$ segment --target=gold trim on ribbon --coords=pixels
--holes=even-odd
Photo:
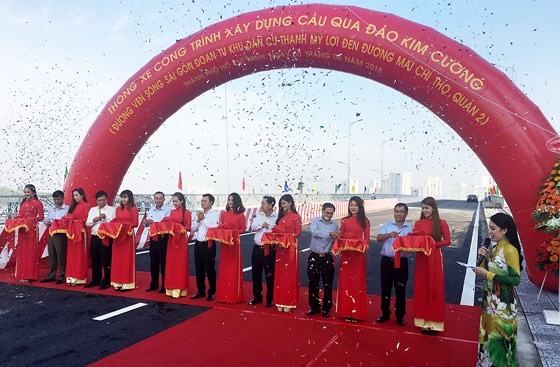
[[[121,224],[119,224],[118,230],[116,234],[113,234],[104,230],[104,229],[99,228],[97,232],[98,238],[99,236],[102,240],[106,236],[112,239],[114,239],[118,238],[122,229],[123,225]]]
[[[23,224],[19,224],[13,227],[9,227],[7,226],[6,225],[5,230],[7,233],[11,233],[16,231],[20,229],[24,229],[27,232],[29,232],[29,226],[25,224],[21,223]]]

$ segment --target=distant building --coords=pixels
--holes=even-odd
[[[410,172],[398,172],[400,173],[391,172],[388,177],[385,183],[385,193],[395,195],[412,195],[412,176]]]
[[[424,186],[422,186],[422,195],[420,196],[425,197],[430,196],[435,198],[442,197],[442,182],[441,178],[438,178],[428,177],[426,181]]]

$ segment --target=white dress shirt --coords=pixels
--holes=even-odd
[[[196,213],[193,213],[193,218],[194,218],[191,229],[194,234],[194,239],[200,242],[206,241],[206,235],[209,228],[214,228],[218,227],[220,220],[220,211],[212,209],[205,213],[205,217],[202,221],[198,221],[198,217]]]
[[[400,228],[394,219],[385,223],[380,227],[379,234],[388,234],[393,232],[397,232],[399,236],[405,236],[413,231],[413,227],[406,223],[404,223]],[[395,257],[395,253],[392,248],[395,238],[390,237],[384,241],[381,252],[381,256],[391,257]],[[406,257],[410,256],[410,252],[405,251],[401,251],[401,256]]]
[[[64,204],[63,205],[59,207],[55,205],[56,206],[50,206],[48,209],[46,218],[44,219],[44,223],[49,226],[56,219],[60,219],[68,213],[69,207],[68,205]]]
[[[263,212],[258,212],[256,216],[253,220],[251,226],[251,230],[255,231],[254,242],[258,245],[262,245],[262,238],[263,234],[267,232],[271,232],[273,227],[276,225],[277,215],[274,211],[270,216],[266,216]],[[269,228],[263,228],[262,226],[265,222],[269,224]]]
[[[164,205],[163,205],[158,209],[154,206],[149,209],[146,219],[153,220],[153,222],[161,222],[165,217],[169,216],[170,213],[172,209],[171,207]]]
[[[109,222],[114,219],[116,215],[116,208],[108,205],[106,205],[102,208],[98,207],[100,206],[90,208],[86,222],[86,226],[92,227],[91,234],[96,236],[99,227],[101,223]],[[94,218],[99,216],[101,214],[105,214],[105,218],[99,221],[94,222]]]

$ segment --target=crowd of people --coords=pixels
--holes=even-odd
[[[111,287],[120,292],[136,288],[136,264],[134,230],[140,222],[132,191],[120,192],[120,204],[115,208],[107,204],[107,193],[99,190],[95,195],[97,206],[90,206],[82,188],[73,189],[71,206],[64,205],[64,192],[57,190],[52,194],[54,205],[48,209],[46,217],[33,185],[26,185],[18,216],[6,225],[8,230],[18,230],[16,276],[21,282],[38,281],[38,240],[37,223],[42,220],[48,228],[49,273],[39,282],[97,287],[101,290]],[[173,209],[164,205],[165,195],[159,191],[154,194],[154,205],[147,213],[143,224],[149,228],[150,244],[149,248],[151,281],[146,291],[157,291],[176,298],[188,295],[188,240],[194,237],[194,257],[196,280],[196,293],[189,298],[230,303],[245,302],[240,236],[246,229],[245,209],[239,194],[231,192],[224,211],[213,209],[215,198],[209,193],[201,197],[201,210],[193,214],[187,209],[184,194],[175,192],[172,198]],[[393,219],[381,225],[375,241],[382,243],[380,269],[381,293],[381,313],[376,322],[383,323],[391,319],[391,293],[395,289],[394,311],[397,324],[404,327],[406,311],[406,286],[408,279],[409,258],[415,253],[414,296],[414,324],[425,334],[436,334],[444,330],[444,305],[445,295],[442,248],[451,244],[449,225],[440,216],[436,200],[428,196],[421,203],[421,217],[413,226],[407,224],[408,206],[401,202],[394,206]],[[335,303],[337,316],[351,323],[367,320],[366,257],[370,241],[370,225],[362,198],[353,195],[348,202],[348,211],[339,224],[333,220],[335,206],[331,203],[323,204],[320,216],[310,221],[311,238],[307,263],[309,316],[318,315],[328,319]],[[490,217],[489,234],[495,245],[490,248],[480,247],[479,254],[484,260],[472,270],[486,279],[485,284],[479,343],[479,365],[515,365],[517,323],[514,287],[519,284],[522,259],[516,226],[511,216],[500,213]],[[265,303],[265,307],[276,306],[280,312],[290,312],[298,306],[300,250],[298,240],[302,231],[302,219],[296,210],[294,199],[289,193],[279,199],[279,211],[275,210],[275,197],[264,196],[258,213],[250,219],[250,230],[254,232],[254,244],[251,256],[253,288],[249,306]],[[338,281],[336,304],[333,300],[333,283],[336,273]],[[220,253],[219,272],[215,266],[218,243]],[[88,254],[91,259],[91,277],[88,283]],[[263,273],[267,291],[263,297]],[[337,271],[335,265],[335,256],[339,257]],[[324,289],[320,299],[320,282]]]

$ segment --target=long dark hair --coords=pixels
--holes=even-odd
[[[128,198],[127,209],[130,210],[131,210],[131,208],[135,206],[134,197],[134,196],[131,190],[124,190],[120,193],[119,197],[122,198],[126,197]],[[121,202],[120,207],[121,208],[119,209],[124,210],[124,206]]]
[[[506,229],[505,235],[508,240],[518,251],[519,259],[520,270],[524,269],[522,268],[522,262],[524,258],[521,254],[521,248],[518,236],[517,227],[512,217],[504,213],[497,213],[490,217],[490,220],[495,224],[501,229]]]
[[[348,215],[344,218],[348,218],[352,217],[352,214],[349,208],[350,203],[353,201],[357,204],[359,209],[357,215],[357,219],[360,225],[363,229],[365,229],[369,221],[365,213],[365,210],[364,203],[363,199],[358,196],[352,196],[349,201],[348,206]]]
[[[82,196],[82,201],[83,201],[87,203],[87,199],[85,193],[85,191],[81,188],[74,188],[76,189],[72,190],[72,193],[76,192]],[[76,202],[73,196],[73,195],[72,196],[72,203],[68,211],[69,214],[73,213],[78,203],[79,202]]]
[[[281,206],[281,202],[284,201],[288,202],[290,205],[290,211],[294,213],[298,213],[295,207],[295,202],[291,194],[285,194],[280,198],[278,202],[279,204],[279,214],[277,219],[276,224],[278,224],[285,214]]]
[[[175,192],[173,195],[173,197],[177,197],[181,202],[182,212],[182,223],[184,226],[184,217],[186,210],[186,201],[184,195],[180,192]]]
[[[243,205],[242,200],[239,194],[235,192],[234,192],[227,196],[229,197],[227,198],[232,197],[233,201],[233,207],[231,208],[235,214],[243,213],[245,212],[245,208]],[[226,202],[226,209],[224,210],[229,211],[230,209],[230,207],[229,207]]]
[[[432,221],[432,236],[435,241],[438,242],[442,240],[442,233],[439,213],[437,204],[436,200],[432,197],[427,197],[422,200],[421,204],[427,205],[433,209],[432,216],[431,215]],[[425,219],[425,218],[421,211],[420,219]]]
[[[36,189],[34,185],[32,184],[27,184],[24,188],[24,189],[26,188],[30,190],[32,194],[33,197],[38,200],[38,197],[36,193]],[[24,200],[23,198],[21,205],[20,203],[20,207],[26,199],[27,201],[27,199],[24,195]]]

